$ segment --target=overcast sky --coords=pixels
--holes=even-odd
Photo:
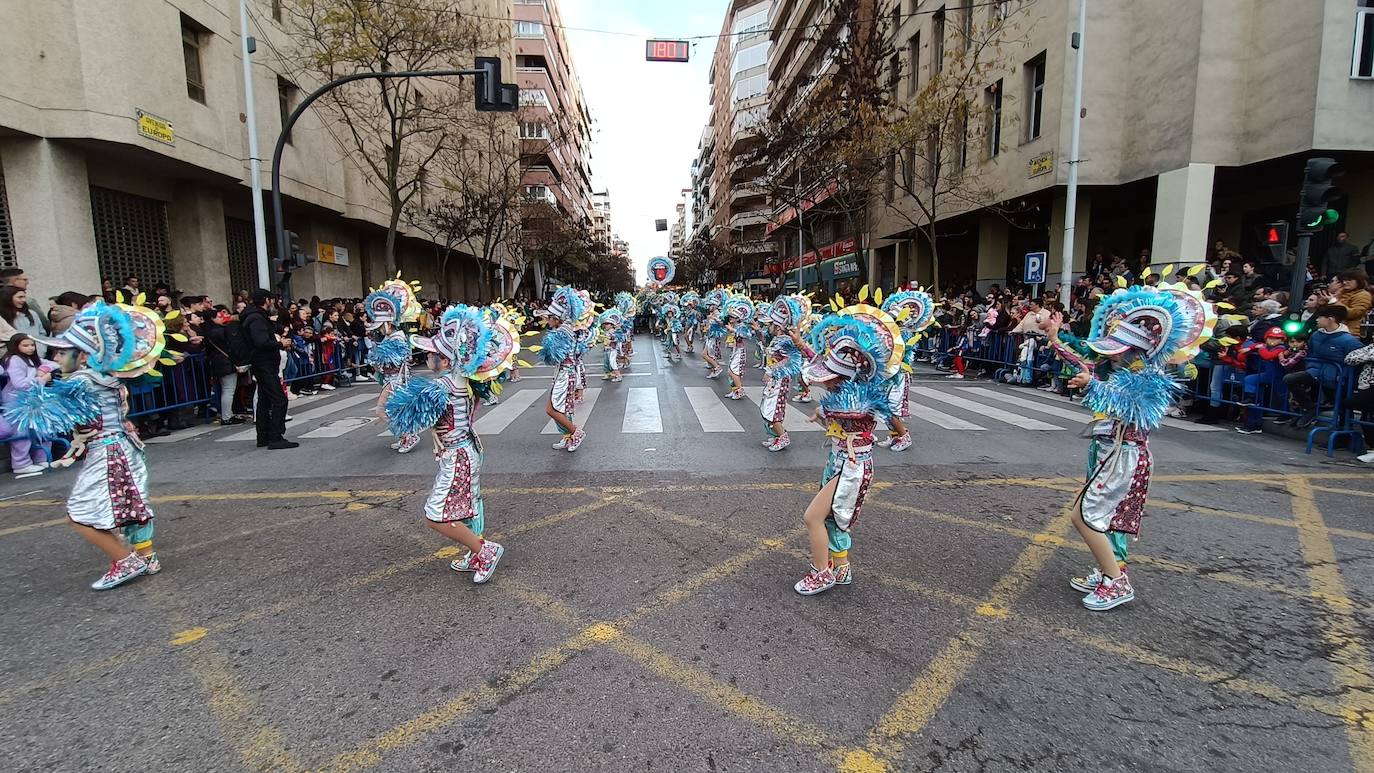
[[[610,192],[613,229],[628,241],[637,281],[642,281],[648,258],[667,253],[670,233],[654,231],[655,218],[667,219],[671,228],[681,189],[690,187],[690,167],[709,114],[707,77],[715,39],[695,41],[689,64],[645,62],[645,39],[718,34],[728,0],[693,0],[673,2],[636,0],[556,0],[565,26],[630,33],[617,35],[578,30],[565,30],[593,121],[592,169],[594,190]]]

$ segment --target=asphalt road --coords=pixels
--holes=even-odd
[[[1374,473],[1305,453],[1292,441],[1166,426],[1152,438],[1157,477],[1142,538],[1132,549],[1138,601],[1099,616],[1082,609],[1065,580],[1089,562],[1063,513],[1084,466],[1080,408],[1038,392],[917,374],[913,449],[879,455],[875,489],[855,534],[856,584],[805,600],[789,587],[806,568],[799,519],[823,461],[818,432],[798,432],[786,452],[766,453],[754,403],[724,400],[693,358],[671,367],[641,338],[633,376],[601,389],[585,417],[590,437],[576,455],[552,450],[541,405],[548,369],[532,369],[483,415],[488,523],[509,550],[491,584],[478,587],[445,567],[454,550],[420,523],[434,463],[426,452],[396,455],[368,417],[376,388],[360,386],[292,404],[290,434],[304,443],[297,451],[261,451],[235,427],[175,436],[149,449],[164,572],[103,594],[87,589],[102,561],[61,522],[71,471],[0,484],[0,576],[5,584],[0,722],[4,771],[842,770],[1041,771],[1374,771],[1374,676],[1370,658],[1374,597]]]

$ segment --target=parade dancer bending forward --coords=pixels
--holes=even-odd
[[[374,343],[368,350],[367,361],[374,369],[375,376],[384,388],[378,398],[377,409],[379,414],[383,413],[386,400],[409,380],[410,374],[411,341],[402,326],[418,319],[421,311],[415,292],[418,287],[397,278],[386,282],[368,295],[364,302],[367,317],[366,328]],[[419,444],[419,433],[397,434],[398,440],[390,446],[400,453],[408,453]]]
[[[1068,383],[1071,388],[1086,387],[1082,403],[1093,410],[1088,477],[1074,504],[1073,523],[1098,565],[1085,576],[1070,579],[1072,589],[1088,594],[1081,601],[1088,610],[1105,611],[1135,599],[1135,591],[1125,565],[1127,543],[1139,534],[1152,468],[1148,434],[1159,425],[1181,388],[1165,370],[1170,363],[1192,358],[1200,344],[1209,338],[1217,317],[1200,293],[1181,285],[1122,289],[1100,300],[1085,344],[1102,359],[1090,365],[1060,343],[1056,326],[1050,322],[1051,345],[1063,359],[1080,369]]]
[[[391,425],[409,433],[431,428],[438,471],[424,509],[428,527],[467,548],[467,554],[449,565],[456,572],[473,572],[474,584],[488,582],[503,555],[505,547],[485,538],[485,507],[480,484],[482,446],[472,428],[475,387],[484,394],[497,378],[514,366],[519,347],[519,334],[504,317],[491,309],[457,305],[444,312],[434,337],[413,337],[414,346],[428,353],[428,366],[441,376],[435,379],[416,378],[399,388],[387,401],[386,410]]]
[[[873,474],[873,431],[879,419],[886,417],[888,381],[900,368],[904,354],[902,338],[894,320],[879,308],[858,304],[828,315],[813,328],[810,343],[816,354],[802,371],[809,384],[826,391],[811,419],[825,426],[829,445],[827,462],[821,477],[821,487],[804,512],[812,564],[806,575],[793,587],[801,595],[816,595],[838,584],[847,585],[854,581],[850,564],[851,532],[858,520]]]
[[[539,351],[542,363],[556,367],[549,399],[546,405],[546,413],[562,429],[562,438],[552,447],[574,453],[584,441],[585,433],[574,421],[575,399],[578,377],[575,359],[577,342],[571,329],[572,322],[580,318],[586,309],[583,299],[572,287],[564,286],[556,290],[545,311],[546,324],[551,328],[543,337]]]
[[[814,354],[801,338],[796,325],[809,314],[809,301],[803,296],[785,296],[777,299],[770,307],[766,317],[772,336],[765,356],[767,366],[760,410],[768,436],[762,444],[771,452],[781,451],[790,444],[790,436],[783,427],[792,380],[798,377],[804,363]]]
[[[726,342],[733,345],[729,356],[728,373],[733,387],[727,396],[733,400],[742,399],[745,395],[743,388],[743,374],[745,369],[746,353],[752,333],[751,323],[755,308],[752,302],[745,296],[733,296],[723,304],[729,338]]]
[[[110,568],[90,586],[96,590],[107,590],[141,575],[158,573],[162,567],[153,546],[153,511],[149,502],[144,447],[128,417],[129,405],[125,380],[148,374],[156,376],[155,365],[174,363],[158,359],[165,346],[163,320],[146,307],[98,302],[78,313],[71,326],[57,338],[34,337],[39,343],[57,349],[56,359],[67,376],[46,386],[39,382],[19,394],[4,415],[16,432],[46,440],[70,434],[73,442],[67,456],[52,463],[57,468],[85,458],[67,501],[67,517],[76,531],[110,558]]]
[[[888,396],[889,409],[888,436],[876,444],[896,452],[907,450],[913,443],[910,432],[904,421],[910,417],[909,398],[910,376],[918,349],[917,345],[924,330],[933,324],[933,302],[930,296],[922,291],[898,291],[884,299],[879,289],[875,295],[875,299],[884,311],[897,320],[905,343],[905,355],[902,367],[891,379]]]

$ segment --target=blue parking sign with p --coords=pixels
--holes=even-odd
[[[1046,262],[1047,252],[1032,252],[1025,255],[1025,264],[1023,276],[1024,284],[1042,284],[1045,280]]]

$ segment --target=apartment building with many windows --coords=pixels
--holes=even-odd
[[[522,181],[528,197],[549,202],[573,222],[591,229],[595,218],[590,167],[590,116],[571,54],[556,0],[514,0],[514,50],[517,80],[521,90],[520,128],[522,161]]]
[[[765,189],[754,183],[762,168],[751,153],[760,139],[755,127],[766,118],[769,104],[768,75],[771,45],[769,35],[771,0],[733,0],[729,4],[710,68],[710,121],[702,136],[693,170],[692,217],[692,238],[712,241],[733,259],[717,267],[720,281],[743,281],[762,277],[763,267],[775,250],[764,231],[771,209]]]
[[[0,50],[6,51],[6,65],[0,73],[0,262],[28,270],[38,299],[66,290],[96,292],[105,278],[119,286],[128,274],[137,274],[147,288],[158,282],[227,301],[232,291],[258,286],[250,187],[238,0],[103,0],[77,3],[27,3],[0,26]],[[347,130],[314,108],[297,124],[283,155],[282,182],[287,226],[298,233],[303,251],[333,257],[295,272],[293,290],[298,296],[356,296],[383,280],[388,205],[342,137]],[[285,116],[314,85],[290,80],[289,8],[274,0],[249,0],[249,34],[258,40],[252,68],[260,148],[267,162]],[[403,223],[396,249],[397,264],[406,277],[421,280],[434,296],[475,297],[478,278],[470,260],[452,260],[448,276],[438,276],[432,245]],[[510,18],[509,0],[454,0],[456,5],[492,19]],[[509,38],[503,44],[484,53],[501,56],[508,70],[515,64]],[[497,271],[498,283],[512,275]]]
[[[1199,262],[1217,239],[1248,257],[1267,256],[1258,239],[1263,223],[1293,218],[1305,159],[1326,154],[1347,166],[1338,227],[1362,245],[1374,238],[1374,68],[1374,1],[1350,0],[1303,4],[1248,0],[1088,4],[1079,191],[1072,269],[1080,272],[1093,252],[1134,257],[1149,249],[1153,264]],[[976,86],[986,125],[970,129],[966,154],[945,152],[940,163],[974,166],[1012,217],[966,203],[952,204],[938,215],[941,283],[974,279],[982,286],[1020,277],[1026,252],[1047,251],[1052,283],[1059,272],[1063,251],[1075,60],[1068,38],[1077,25],[1077,3],[1070,0],[1018,0],[973,4],[951,0],[902,0],[884,7],[897,21],[892,30],[899,101],[912,101],[968,36],[978,37],[1005,20],[1015,28],[994,51],[994,66]],[[932,275],[928,246],[910,230],[909,222],[883,207],[875,234],[872,279],[929,282]],[[1322,234],[1312,248],[1320,257],[1330,234]]]

